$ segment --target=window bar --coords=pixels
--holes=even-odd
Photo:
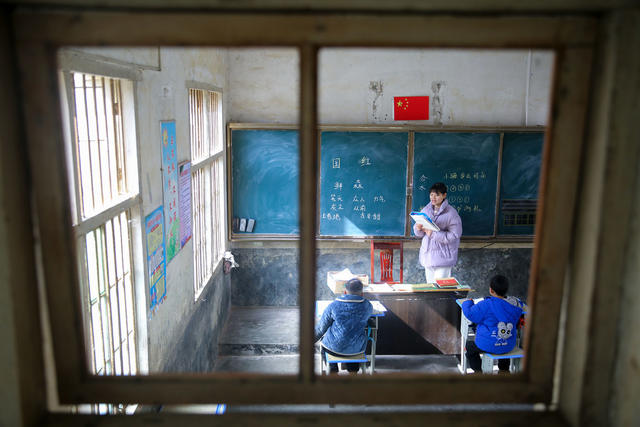
[[[110,189],[111,179],[111,173],[109,165],[109,147],[107,135],[101,132],[102,125],[106,123],[104,104],[104,78],[93,76],[94,85],[93,86],[94,108],[95,115],[96,137],[100,162],[101,187],[103,196],[103,204],[108,200],[113,200],[113,193]],[[107,182],[105,184],[105,177]]]
[[[126,347],[126,354],[123,354],[123,361],[124,361],[126,355],[126,370],[124,369],[125,365],[123,362],[123,375],[125,374],[132,375],[129,343],[130,329],[127,307],[127,295],[125,287],[125,281],[130,272],[126,267],[125,260],[125,252],[124,248],[125,244],[125,237],[128,244],[128,233],[126,234],[126,228],[128,228],[127,216],[125,212],[123,212],[118,216],[119,220],[119,227],[120,231],[118,239],[119,245],[122,270],[122,276],[118,284],[119,300],[118,298],[121,323],[121,331],[124,326],[124,334],[121,333],[121,346],[122,352]],[[123,313],[124,315],[124,325],[123,322]]]
[[[105,336],[104,326],[102,322],[103,317],[101,301],[100,276],[98,267],[100,262],[99,257],[99,248],[100,246],[98,242],[99,235],[98,231],[101,229],[99,228],[94,230],[95,260],[96,271],[97,289],[97,295],[96,300],[97,308],[99,315],[98,319],[100,328],[100,336],[102,351],[102,374],[104,375],[106,372],[107,361],[106,356],[106,350],[104,347],[104,334]],[[96,368],[96,374],[99,374],[98,370]]]
[[[113,116],[115,116],[115,136],[114,141],[116,148],[116,161],[118,170],[119,186],[119,190],[122,192],[126,192],[128,188],[126,161],[124,146],[124,130],[123,117],[121,109],[121,101],[122,97],[121,90],[121,85],[119,80],[109,79],[111,88],[113,111]]]
[[[214,263],[218,260],[219,244],[217,237],[217,229],[214,225],[218,218],[217,185],[217,162],[213,162],[209,167],[211,171],[210,173],[211,179],[210,181],[211,185],[211,220],[210,218],[211,226],[211,231],[210,235],[212,240],[211,265],[211,274],[212,272]]]
[[[130,334],[128,332],[129,346],[130,376],[137,373],[137,346],[135,341],[136,335],[136,324],[134,310],[135,299],[133,292],[133,278],[131,265],[133,265],[131,245],[131,240],[132,232],[130,222],[129,223],[130,212],[128,210],[122,214],[125,216],[126,232],[126,246],[123,246],[127,251],[125,259],[128,259],[127,279],[124,284],[125,288],[127,316],[127,326],[130,330]]]
[[[107,156],[108,188],[111,200],[113,200],[114,196],[118,194],[117,187],[114,189],[114,178],[113,174],[118,170],[113,168],[115,161],[111,152],[115,153],[115,142],[108,131],[109,125],[109,110],[107,100],[108,94],[110,94],[110,90],[108,90],[108,83],[110,79],[103,77],[101,77],[102,86],[100,107],[102,115],[99,120],[104,133],[105,149]]]
[[[110,292],[108,272],[107,235],[108,225],[113,220],[108,220],[101,228],[103,232],[101,241],[102,251],[102,255],[99,259],[103,266],[102,269],[102,282],[104,285],[104,291],[101,292],[100,299],[100,307],[103,315],[102,320],[107,330],[107,333],[103,335],[103,339],[106,355],[108,350],[109,358],[108,360],[110,369],[105,366],[105,375],[112,374],[115,370],[115,361],[113,347],[113,325],[110,311],[107,306],[110,302]],[[106,312],[106,318],[104,316]]]
[[[119,160],[118,153],[117,138],[115,136],[115,129],[113,103],[112,101],[113,97],[111,79],[105,78],[103,85],[104,96],[103,97],[103,105],[105,120],[105,127],[106,139],[108,143],[109,163],[110,180],[109,180],[112,199],[114,194],[120,194],[119,177],[118,167],[119,167],[118,158]]]
[[[194,225],[194,245],[195,257],[194,255],[195,263],[195,271],[194,290],[197,292],[200,275],[200,243],[199,239],[200,235],[199,228],[199,222],[198,199],[198,173],[197,169],[194,173],[192,182],[193,186],[192,191],[192,198],[194,206],[193,207],[194,217],[193,221]]]
[[[125,279],[128,273],[129,275],[125,262],[124,243],[127,235],[123,235],[124,232],[123,227],[126,227],[126,216],[123,222],[124,211],[118,215],[119,232],[118,235],[119,251],[122,274],[118,284],[118,297],[120,318],[121,338],[121,347],[123,363],[123,368],[122,375],[129,375],[131,366],[129,343],[129,327],[128,323],[127,310],[125,286]]]
[[[87,299],[88,309],[87,309],[89,320],[90,318],[89,324],[90,342],[93,343],[92,346],[93,371],[97,373],[98,360],[97,347],[95,341],[95,337],[97,332],[96,327],[93,320],[93,307],[90,290],[87,294]],[[88,267],[89,261],[89,255],[88,250],[85,249],[85,262],[87,265],[87,275],[89,282],[89,288],[90,286],[90,281],[98,278],[97,277],[92,280],[90,271]],[[85,247],[88,247],[87,242],[87,236],[85,236]],[[95,235],[92,244],[95,246]],[[94,249],[95,254],[95,248]]]
[[[90,185],[91,206],[89,207],[84,205],[86,192],[83,184],[83,217],[87,217],[87,211],[95,209],[95,193],[92,179],[93,175],[91,157],[90,137],[89,133],[88,110],[86,91],[87,91],[86,82],[84,74],[80,74],[80,78],[82,79],[82,102],[84,106],[83,110],[86,135],[87,164],[86,166],[89,170],[89,177],[88,181]],[[78,135],[78,145],[82,144]]]
[[[193,96],[193,89],[189,89],[189,114],[190,136],[190,149],[192,162],[194,157],[194,142],[195,138],[194,119]]]
[[[107,300],[109,302],[110,324],[111,349],[113,357],[112,359],[114,367],[113,374],[118,375],[122,366],[120,356],[119,342],[121,337],[119,328],[117,327],[119,323],[119,316],[117,302],[117,289],[114,291],[117,286],[118,276],[118,270],[116,261],[115,222],[115,216],[105,226],[106,239],[105,240],[107,272],[107,287],[108,291]]]
[[[200,234],[200,222],[199,204],[198,206],[199,198],[199,180],[198,171],[196,170],[194,174],[194,178],[193,183],[194,184],[193,193],[194,208],[195,218],[194,222],[195,230],[194,242],[196,245],[195,249],[196,251],[195,255],[196,267],[196,275],[195,279],[194,288],[197,291],[199,285],[200,277],[201,264],[200,253],[201,249]]]
[[[112,322],[111,326],[113,330],[117,328],[118,336],[112,335],[112,342],[114,357],[119,354],[119,369],[115,369],[114,372],[117,375],[122,375],[124,368],[124,358],[122,344],[123,334],[122,327],[120,303],[119,282],[120,281],[119,272],[117,260],[118,254],[116,241],[120,233],[116,233],[116,221],[119,221],[119,216],[115,216],[111,221],[111,233],[112,237],[111,241],[114,260],[113,258],[114,274],[114,281],[109,290],[110,294],[115,293],[115,304],[112,303]],[[114,319],[113,313],[117,313],[117,319]],[[117,360],[114,359],[117,368]]]
[[[87,110],[88,119],[94,121],[91,124],[95,126],[95,133],[93,141],[90,136],[90,144],[95,147],[97,158],[97,170],[95,175],[92,174],[94,179],[93,181],[93,185],[98,187],[100,196],[100,206],[104,205],[105,201],[105,196],[103,187],[102,170],[101,151],[97,121],[98,117],[96,103],[97,105],[96,94],[96,80],[95,76],[86,76],[91,79],[91,87],[87,97],[91,96],[91,100],[93,113],[92,117]],[[91,134],[91,126],[88,126],[89,132]],[[94,204],[94,210],[96,207],[95,202]],[[94,182],[99,179],[99,182]]]

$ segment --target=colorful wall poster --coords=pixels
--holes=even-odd
[[[176,138],[176,130],[175,121],[163,121],[161,124],[162,146],[163,195],[164,205],[167,264],[171,261],[180,249],[180,219],[178,215],[179,208],[178,203],[179,196],[178,189],[177,153]]]
[[[147,259],[149,283],[150,303],[150,311],[152,315],[166,296],[166,270],[164,230],[163,207],[160,206],[145,218],[145,231],[147,250]]]
[[[192,235],[192,224],[191,201],[191,181],[190,162],[186,161],[179,164],[178,170],[179,176],[179,199],[180,213],[179,217],[180,221],[180,247],[182,248],[188,242]]]

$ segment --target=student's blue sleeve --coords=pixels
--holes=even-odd
[[[481,304],[475,304],[473,300],[465,300],[462,304],[463,313],[467,319],[474,323],[479,323],[482,321],[483,315]]]
[[[332,312],[332,308],[333,302],[325,310],[322,315],[320,320],[315,328],[315,337],[314,342],[316,342],[322,338],[326,332],[333,322]]]

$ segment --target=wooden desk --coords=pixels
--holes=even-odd
[[[364,294],[367,299],[380,301],[387,310],[386,315],[378,320],[379,333],[377,335],[377,354],[394,355],[429,354],[448,354],[455,355],[460,354],[460,315],[456,303],[456,299],[465,298],[472,289],[466,286],[442,289],[435,285],[387,284],[370,284],[364,288]]]
[[[458,344],[460,339],[460,317],[456,303],[456,299],[465,297],[471,289],[467,287],[459,289],[436,289],[428,291],[414,292],[406,292],[365,293],[367,297],[378,299],[388,310],[387,315],[380,321],[377,348],[377,354],[397,354],[401,355],[416,354],[460,354],[460,348]]]

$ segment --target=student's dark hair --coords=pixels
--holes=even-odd
[[[363,286],[362,282],[358,279],[356,278],[354,278],[350,280],[344,285],[349,294],[359,293],[363,290]]]
[[[444,183],[440,182],[436,182],[438,183],[434,183],[430,188],[429,192],[430,194],[433,190],[434,191],[441,194],[446,194],[447,192],[447,187]]]
[[[490,283],[490,288],[493,289],[496,294],[503,297],[506,296],[509,286],[508,280],[505,276],[501,275],[496,275],[491,278]]]

